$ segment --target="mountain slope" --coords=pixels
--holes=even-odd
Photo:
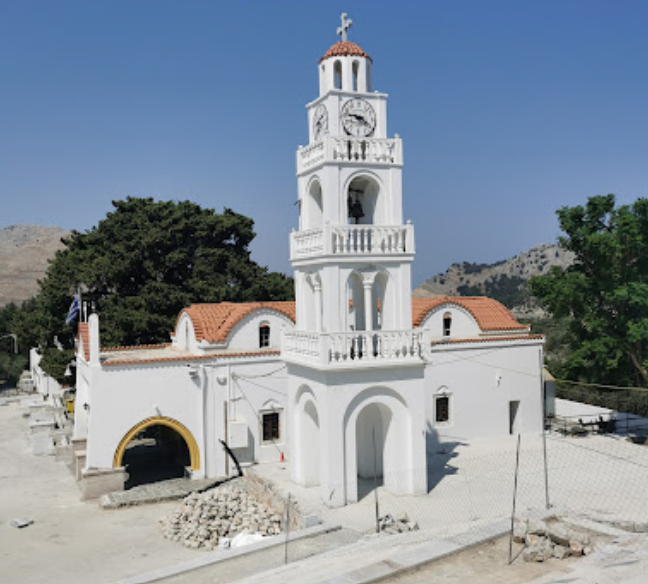
[[[490,264],[475,264],[466,262],[453,264],[444,273],[433,276],[413,291],[413,297],[428,297],[436,295],[451,295],[461,296],[486,295],[496,299],[514,311],[517,316],[526,315],[537,312],[537,307],[526,291],[526,282],[533,276],[544,274],[553,266],[565,267],[573,263],[573,254],[555,245],[541,244],[509,259]]]
[[[57,227],[48,227],[32,225],[15,225],[0,230],[0,307],[12,302],[19,303],[35,295],[38,290],[38,280],[44,277],[48,266],[49,260],[54,257],[56,251],[64,247],[60,240],[70,233]]]

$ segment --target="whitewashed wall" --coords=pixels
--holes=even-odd
[[[509,402],[520,400],[517,428],[519,432],[531,432],[540,431],[542,427],[542,341],[527,342],[517,344],[509,342],[457,345],[444,345],[432,351],[432,363],[426,369],[426,414],[428,422],[428,449],[434,449],[435,443],[489,436],[509,434]],[[435,421],[435,396],[441,393],[450,395],[450,421],[437,425]]]
[[[446,313],[452,317],[450,336],[445,338],[477,338],[483,333],[473,316],[468,311],[463,308],[451,303],[447,303],[437,307],[429,313],[421,324],[420,327],[431,331],[431,339],[436,340],[444,338],[443,333],[443,320]]]
[[[291,319],[276,311],[268,309],[260,309],[249,314],[239,321],[232,330],[228,336],[227,343],[227,348],[231,350],[252,351],[260,350],[259,341],[259,329],[262,323],[267,323],[270,327],[270,348],[279,349],[280,339],[280,335],[282,328],[290,329],[294,328],[294,324]]]

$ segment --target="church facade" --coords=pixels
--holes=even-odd
[[[186,467],[193,477],[215,477],[231,475],[233,460],[224,443],[240,463],[288,462],[292,481],[319,488],[325,503],[335,507],[359,500],[364,482],[378,479],[395,493],[422,494],[428,492],[427,463],[443,443],[493,435],[541,430],[543,418],[542,375],[542,336],[533,335],[498,302],[484,297],[411,299],[411,265],[415,255],[414,226],[403,218],[403,150],[401,138],[387,134],[387,95],[372,89],[372,58],[345,36],[349,22],[343,18],[340,40],[318,62],[319,96],[307,105],[309,144],[297,150],[297,180],[300,206],[299,227],[290,234],[290,255],[295,277],[295,302],[194,305],[180,312],[170,344],[144,347],[101,348],[98,316],[80,325],[77,358],[77,404],[75,412],[75,447],[80,478],[89,497],[123,484],[129,471],[123,464],[130,444],[150,428],[159,426],[181,437],[189,454]]]

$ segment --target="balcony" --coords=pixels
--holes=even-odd
[[[387,331],[355,331],[335,333],[316,333],[300,331],[284,331],[282,338],[282,358],[290,362],[320,368],[329,368],[338,369],[421,364],[425,362],[429,345],[428,331],[415,329],[413,330]]]
[[[325,162],[363,162],[368,164],[387,165],[403,165],[402,139],[398,138],[388,139],[366,138],[362,139],[346,137],[326,136],[322,140],[305,147],[300,147],[297,153],[297,175],[311,170]]]
[[[412,223],[398,226],[355,225],[341,226],[326,226],[322,229],[314,229],[302,231],[295,231],[291,233],[290,244],[291,252],[290,257],[291,261],[321,256],[378,255],[409,255],[415,253],[414,238],[414,228]]]

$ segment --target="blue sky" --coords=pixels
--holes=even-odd
[[[257,234],[252,257],[272,269],[288,272],[288,232],[296,223],[295,149],[307,141],[305,104],[317,96],[317,60],[335,41],[340,12],[347,11],[354,22],[349,37],[374,58],[374,88],[389,94],[389,133],[403,136],[405,216],[415,222],[418,252],[413,272],[415,285],[456,261],[493,262],[557,237],[556,208],[584,203],[590,195],[614,192],[623,203],[648,194],[648,2],[579,0],[505,1],[270,1],[58,0],[0,0],[0,228],[21,222],[86,230],[98,222],[110,209],[110,201],[130,195],[193,201],[220,211],[226,206],[255,218]]]

